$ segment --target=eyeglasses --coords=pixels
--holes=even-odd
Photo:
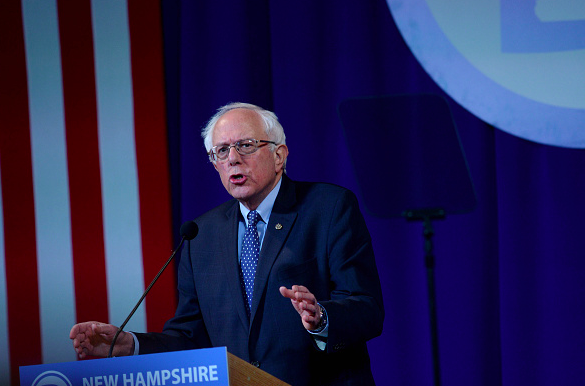
[[[227,159],[231,148],[235,148],[237,152],[241,155],[249,155],[256,152],[259,148],[265,146],[265,144],[271,144],[276,145],[276,142],[263,140],[248,139],[238,141],[233,144],[229,145],[220,145],[212,147],[208,154],[212,162],[217,160],[222,161]]]

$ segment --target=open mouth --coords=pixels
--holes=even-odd
[[[230,177],[230,182],[234,183],[236,184],[245,182],[246,178],[243,174],[235,174],[231,176]]]

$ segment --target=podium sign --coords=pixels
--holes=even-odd
[[[228,386],[228,354],[225,346],[215,348],[181,351],[165,353],[70,362],[27,366],[20,367],[20,386],[150,386],[201,385]]]

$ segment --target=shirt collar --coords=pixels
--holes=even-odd
[[[267,224],[270,216],[277,196],[282,182],[282,176],[276,185],[263,201],[261,203],[256,210],[260,215],[263,222]],[[245,207],[242,203],[239,203],[240,211],[242,215],[247,227],[248,221],[247,215],[251,211]]]

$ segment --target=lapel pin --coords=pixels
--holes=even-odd
[[[280,230],[284,227],[279,223],[278,222],[275,226],[276,231],[277,230]]]

